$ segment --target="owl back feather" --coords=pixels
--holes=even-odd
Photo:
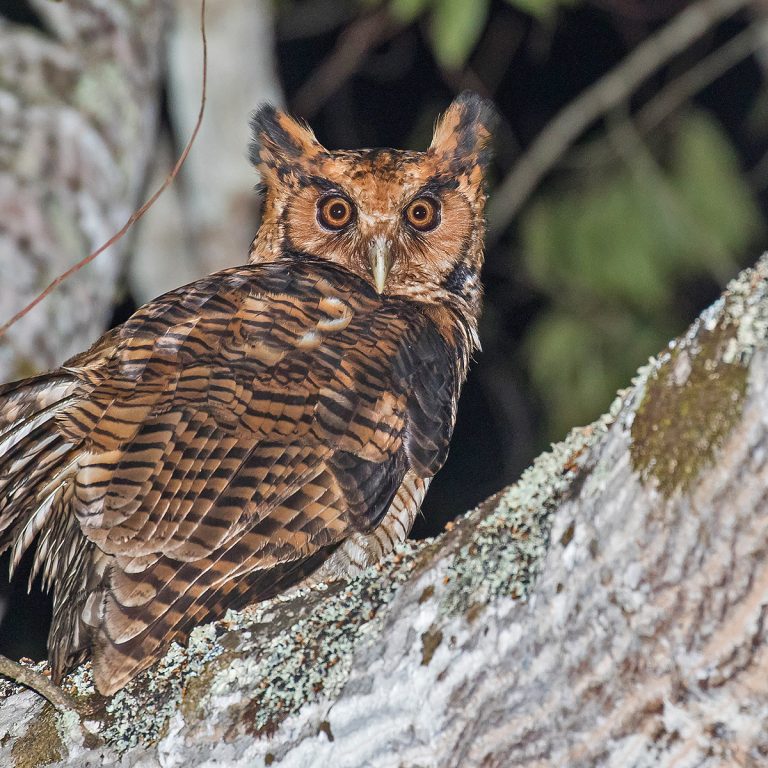
[[[20,381],[0,388],[0,456],[2,461],[0,475],[0,552],[14,545],[14,554],[11,565],[13,571],[27,547],[44,526],[47,519],[53,513],[62,494],[61,490],[74,470],[76,448],[63,437],[56,426],[56,417],[77,399],[78,380],[65,374],[54,373]],[[21,513],[30,508],[36,509],[36,514],[25,520]]]

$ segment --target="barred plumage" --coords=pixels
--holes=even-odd
[[[48,645],[54,680],[91,653],[98,690],[109,695],[154,661],[172,639],[185,637],[193,626],[310,578],[336,577],[367,566],[407,535],[431,479],[446,459],[459,393],[476,340],[482,237],[482,174],[490,111],[479,98],[464,94],[448,110],[427,153],[372,150],[354,153],[325,151],[306,128],[268,107],[254,117],[254,158],[267,186],[263,222],[247,265],[225,270],[159,297],[57,371],[0,388],[0,548],[12,547],[13,567],[36,540],[34,569],[54,591],[54,618]],[[328,214],[349,213],[349,221],[337,229],[321,219],[329,193],[343,201]],[[431,205],[441,218],[433,233],[419,228]],[[409,230],[403,207],[424,199]]]

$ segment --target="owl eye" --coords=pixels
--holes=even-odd
[[[341,230],[349,224],[353,216],[353,207],[349,200],[338,195],[333,195],[321,199],[318,203],[318,218],[321,225],[330,230]]]
[[[437,202],[431,198],[425,197],[419,197],[411,202],[405,210],[405,218],[408,224],[415,229],[421,232],[429,231],[435,228],[439,222],[440,218],[439,206]]]

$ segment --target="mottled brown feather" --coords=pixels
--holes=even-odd
[[[37,539],[34,569],[54,591],[54,614],[49,645],[54,680],[91,653],[99,691],[110,695],[155,660],[172,639],[183,639],[195,625],[311,578],[335,577],[365,568],[406,536],[431,479],[446,459],[458,397],[477,338],[482,253],[482,168],[486,162],[487,110],[477,98],[461,96],[442,120],[428,152],[327,152],[304,126],[270,108],[254,117],[255,159],[267,184],[264,217],[248,265],[225,270],[161,296],[55,372],[0,388],[0,549],[12,546],[14,564]],[[314,206],[330,185],[342,185],[359,207],[359,227],[343,236],[321,231]],[[443,201],[443,222],[434,235],[412,235],[403,230],[401,207],[424,187]],[[375,291],[368,261],[369,238],[382,238],[388,225],[393,258],[387,290]]]

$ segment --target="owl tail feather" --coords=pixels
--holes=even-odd
[[[78,450],[58,431],[55,416],[74,402],[79,382],[74,376],[58,372],[19,381],[0,388],[0,552],[12,547],[11,574],[26,550],[39,534],[52,520],[65,498],[76,466]],[[43,561],[38,551],[34,571],[35,575]]]

